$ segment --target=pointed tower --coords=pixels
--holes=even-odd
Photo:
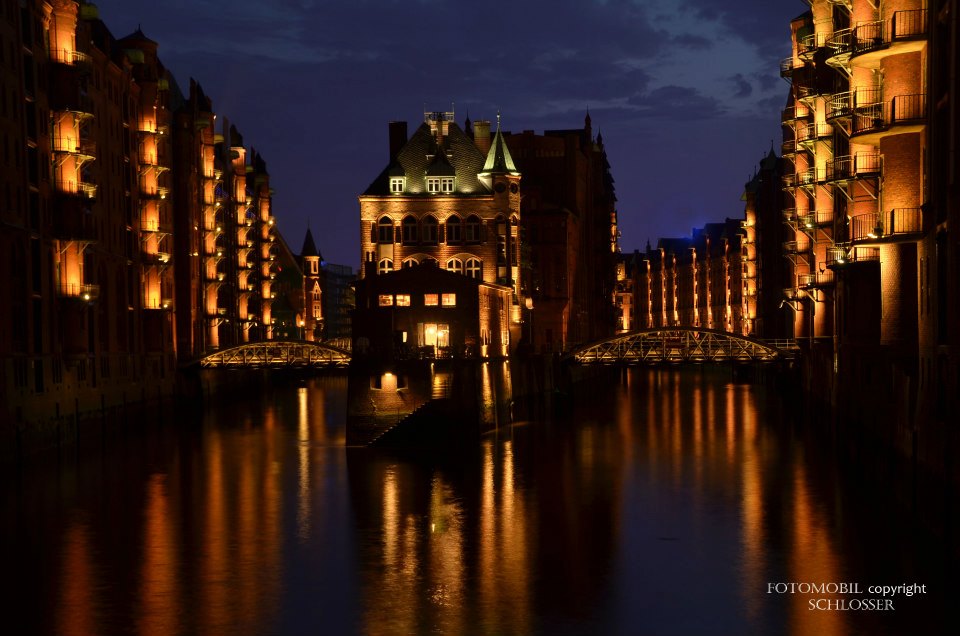
[[[501,130],[501,117],[498,112],[496,132],[490,146],[483,169],[479,174],[480,181],[492,189],[497,209],[509,209],[509,215],[498,215],[495,220],[495,234],[497,238],[497,283],[510,287],[514,290],[514,302],[511,308],[511,324],[519,325],[520,321],[519,231],[520,217],[520,197],[519,188],[521,175],[517,169]]]
[[[321,264],[322,258],[317,248],[311,231],[308,226],[300,255],[303,278],[303,314],[298,320],[298,326],[302,328],[302,336],[304,340],[310,341],[321,340],[323,329]]]

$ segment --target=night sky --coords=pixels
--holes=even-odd
[[[505,131],[580,128],[588,108],[595,133],[601,132],[616,183],[622,249],[625,253],[663,236],[687,236],[693,227],[742,215],[741,190],[774,140],[779,150],[779,118],[789,85],[778,76],[778,61],[789,54],[789,20],[806,9],[801,0],[521,0],[474,3],[433,0],[97,0],[101,18],[119,39],[141,26],[146,35],[160,44],[160,57],[186,92],[190,76],[199,80],[219,116],[228,118],[266,160],[275,192],[274,213],[291,248],[298,252],[308,221],[326,261],[359,266],[359,196],[388,161],[387,123],[406,119],[414,131],[425,111],[450,110],[452,102],[461,127],[465,118],[494,120],[499,109]]]

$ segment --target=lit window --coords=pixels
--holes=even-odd
[[[390,191],[395,194],[403,192],[404,188],[404,177],[390,177]]]
[[[407,307],[411,305],[411,298],[409,294],[396,294],[396,306],[400,306]]]
[[[443,293],[442,296],[442,306],[447,307],[452,307],[456,306],[456,294],[452,293]]]
[[[380,294],[379,297],[379,306],[383,307],[386,306],[393,306],[393,296],[388,294]]]
[[[452,193],[454,190],[454,177],[442,177],[440,180],[440,190],[445,193]]]
[[[410,268],[418,265],[418,261],[414,258],[407,258],[402,261],[402,268],[407,269],[405,268]]]
[[[466,219],[465,226],[465,240],[469,243],[475,243],[480,242],[480,218],[474,215],[472,215]]]
[[[381,259],[378,264],[378,274],[384,274],[393,271],[393,264],[392,260],[388,259]]]
[[[432,216],[426,216],[422,222],[422,242],[426,244],[436,244],[438,241],[438,221]]]
[[[427,177],[426,181],[427,191],[430,193],[436,193],[440,191],[440,185],[441,179],[438,177]]]
[[[446,222],[446,242],[449,244],[459,244],[462,240],[462,222],[459,216],[455,215],[451,215]]]
[[[459,274],[464,274],[464,265],[462,259],[452,258],[447,261],[446,265],[446,269],[451,272]]]
[[[313,307],[313,316],[315,320],[320,320],[321,318],[321,308],[318,304]]]
[[[424,306],[438,306],[439,302],[438,294],[424,294]]]
[[[466,273],[469,277],[477,279],[482,279],[482,262],[478,259],[471,258],[467,260],[466,265]]]

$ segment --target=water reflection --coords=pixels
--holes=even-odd
[[[512,423],[501,398],[512,390],[509,366],[494,362],[477,368],[475,389],[491,403],[466,417],[495,423],[467,451],[397,451],[345,448],[348,397],[345,379],[327,378],[279,385],[252,399],[232,401],[178,426],[166,424],[133,438],[111,438],[27,473],[3,491],[3,559],[21,586],[5,600],[17,608],[14,633],[98,634],[460,633],[883,634],[940,632],[948,620],[943,585],[952,561],[944,541],[913,522],[880,481],[864,490],[859,467],[838,462],[829,440],[811,433],[761,387],[732,383],[722,371],[633,370],[590,386],[547,420]],[[810,611],[808,595],[767,595],[767,583],[782,581],[896,583],[911,579],[940,591],[899,603],[891,614]],[[438,369],[422,382],[408,378],[406,386],[431,393],[463,390],[457,374]]]

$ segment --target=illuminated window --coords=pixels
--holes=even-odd
[[[418,228],[416,219],[412,216],[406,216],[402,222],[402,240],[403,244],[415,244],[418,239]]]
[[[391,259],[381,259],[378,264],[378,274],[384,274],[393,271],[393,263]]]
[[[436,193],[440,191],[440,185],[441,179],[438,177],[427,177],[426,181],[427,191],[430,193]]]
[[[446,242],[449,244],[459,244],[462,240],[462,222],[459,216],[455,215],[451,215],[446,222]]]
[[[424,306],[438,306],[439,302],[438,294],[424,294]]]
[[[382,217],[378,222],[378,242],[382,244],[387,243],[394,243],[394,232],[392,220],[388,217]]]
[[[411,298],[409,294],[396,294],[396,306],[400,306],[407,307],[411,305]]]
[[[474,215],[467,217],[465,224],[465,240],[469,243],[476,243],[480,242],[480,218]]]
[[[456,306],[456,293],[443,293],[442,296],[442,306],[447,307],[452,307]]]
[[[393,306],[393,296],[388,294],[381,294],[378,299],[378,303],[380,307],[389,306]]]
[[[403,192],[404,188],[404,177],[390,177],[390,191],[395,194]]]
[[[418,265],[418,261],[414,258],[407,258],[402,261],[402,268],[409,268]]]
[[[321,309],[320,305],[314,305],[313,310],[313,316],[315,320],[320,320],[321,318]]]
[[[464,274],[464,265],[462,259],[452,258],[447,261],[446,265],[446,269],[451,272],[459,274]]]
[[[422,242],[426,244],[437,244],[438,240],[438,221],[432,216],[427,216],[422,221]]]
[[[310,273],[313,274],[317,274],[318,272],[318,267],[319,263],[314,260],[309,261],[310,267]]]
[[[440,190],[445,193],[452,193],[454,190],[454,177],[441,177],[440,182]]]
[[[466,273],[470,278],[481,279],[482,277],[482,262],[478,259],[473,258],[466,261]]]

